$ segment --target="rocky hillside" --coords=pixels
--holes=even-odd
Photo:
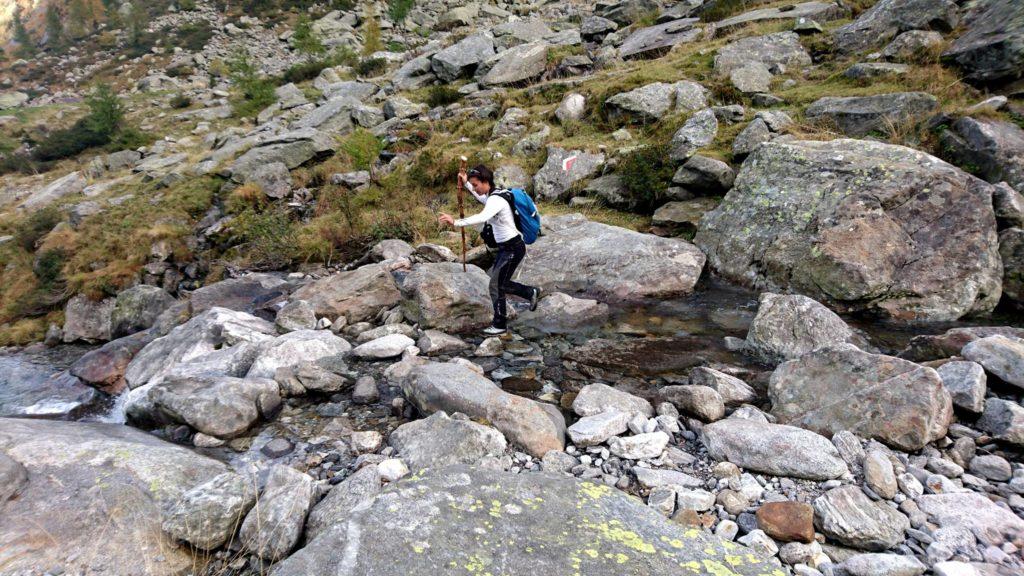
[[[1014,0],[657,1],[537,2],[207,0],[72,2],[42,4],[12,25],[0,88],[0,357],[0,574],[524,574],[528,573],[852,576],[1003,576],[1024,571],[1024,3]],[[495,167],[499,186],[525,188],[542,208],[544,234],[529,249],[518,279],[545,290],[536,312],[517,304],[510,335],[481,338],[491,314],[485,270],[493,258],[472,232],[464,271],[458,235],[437,225],[436,213],[457,211],[455,177],[461,156]]]

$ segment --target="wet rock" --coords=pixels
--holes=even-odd
[[[951,361],[940,366],[937,371],[944,385],[949,392],[955,406],[971,412],[978,413],[983,412],[987,381],[984,369],[977,362]]]
[[[808,120],[834,126],[847,136],[862,137],[876,131],[883,131],[891,126],[919,120],[938,110],[938,101],[933,95],[921,92],[907,92],[858,97],[824,97],[814,102],[806,108],[805,115]]]
[[[660,391],[662,398],[676,406],[682,412],[693,416],[705,422],[713,422],[725,416],[725,405],[721,395],[714,388],[700,385],[681,385],[679,386],[667,386]]]
[[[772,375],[769,387],[773,415],[782,423],[796,425],[828,435],[845,429],[865,438],[874,438],[900,449],[909,451],[919,449],[929,442],[944,436],[952,417],[952,402],[939,376],[933,369],[892,357],[864,352],[847,343],[820,349],[780,365]]]
[[[266,560],[277,561],[287,556],[299,541],[307,516],[314,502],[315,492],[312,478],[305,474],[287,466],[278,465],[271,468],[267,483],[257,503],[247,515],[241,527],[240,540],[248,550]]]
[[[1000,335],[994,335],[975,340],[965,345],[961,352],[964,358],[978,363],[988,372],[996,376],[1005,382],[1020,388],[1024,388],[1024,340]]]
[[[801,44],[798,35],[793,32],[780,32],[763,36],[743,38],[733,42],[720,49],[714,60],[714,67],[717,74],[728,75],[734,70],[757,62],[769,70],[782,66],[788,69],[799,69],[812,63],[811,57]]]
[[[834,36],[838,50],[847,54],[864,50],[890,41],[900,32],[933,28],[943,31],[949,31],[956,27],[958,20],[958,10],[955,2],[951,0],[882,0],[861,15],[854,21],[836,30]]]
[[[785,501],[783,502],[767,502],[757,510],[756,516],[759,528],[772,538],[784,542],[814,542],[814,510],[809,504],[798,502]]]
[[[828,142],[774,141],[760,146],[744,164],[734,186],[715,210],[706,215],[694,241],[705,250],[711,268],[727,279],[760,288],[801,292],[839,311],[870,310],[903,319],[953,319],[974,311],[991,310],[998,298],[1001,273],[996,256],[995,219],[991,209],[989,185],[926,154],[902,147],[865,141],[841,139]],[[886,174],[863,180],[853,174],[871,173],[881,163],[887,166]],[[900,209],[886,209],[890,202],[899,202]],[[824,202],[821,190],[830,190]]]
[[[567,429],[567,433],[574,444],[583,447],[599,445],[613,437],[627,432],[630,414],[613,410],[609,410],[595,415],[583,417]]]
[[[912,338],[906,348],[898,356],[916,362],[924,362],[932,360],[944,359],[959,355],[963,347],[974,340],[994,335],[1002,335],[1017,338],[1024,338],[1024,329],[1007,326],[980,326],[974,327],[953,328],[941,334],[935,335],[919,335]]]
[[[751,324],[745,340],[747,351],[768,362],[775,363],[796,358],[824,346],[847,342],[856,343],[861,340],[840,317],[823,305],[805,296],[767,293],[760,294],[757,314]]]
[[[967,31],[958,37],[943,54],[944,60],[954,63],[962,70],[966,79],[972,82],[997,84],[1018,79],[1024,62],[1024,28],[1020,25],[1023,6],[1013,0],[988,0],[971,5],[963,20]]]
[[[298,330],[284,335],[272,340],[261,343],[258,354],[247,374],[247,378],[273,378],[278,368],[292,366],[305,362],[312,362],[321,358],[349,352],[353,348],[347,341],[325,330]]]
[[[3,503],[3,520],[0,524],[0,550],[20,550],[19,554],[6,556],[4,570],[30,573],[39,571],[41,566],[59,566],[67,572],[135,575],[192,571],[194,557],[187,547],[177,545],[160,527],[161,510],[172,507],[191,489],[229,471],[224,464],[125,425],[21,419],[0,419],[0,451],[20,463],[28,472],[28,482],[22,486],[18,497]],[[113,508],[132,511],[111,522],[110,512]],[[103,530],[82,530],[83,526],[104,526]]]
[[[214,550],[228,543],[234,536],[236,530],[256,501],[255,479],[228,472],[219,475],[187,491],[163,514],[162,529],[172,537],[186,542],[199,549]]]
[[[489,278],[485,272],[472,264],[463,272],[461,263],[444,262],[419,264],[400,281],[400,289],[403,299],[402,305],[407,318],[425,327],[457,332],[470,330],[488,325],[492,318],[493,310],[487,290]]]
[[[691,293],[704,265],[704,256],[696,247],[682,239],[662,238],[588,220],[578,215],[545,218],[546,231],[530,249],[531,257],[526,259],[520,268],[520,282],[540,287],[548,293],[561,291],[574,296],[584,295],[618,299],[661,298]]]
[[[384,266],[377,264],[370,264],[351,271],[342,272],[320,279],[297,290],[292,296],[296,299],[304,300],[312,304],[318,316],[332,318],[344,316],[350,324],[373,318],[383,308],[391,308],[400,302],[401,295],[390,274]]]
[[[371,376],[361,376],[356,382],[352,394],[352,403],[365,405],[372,404],[378,401],[380,396],[376,381]]]
[[[492,382],[467,367],[458,364],[411,360],[404,363],[391,373],[391,380],[400,385],[406,397],[421,411],[428,414],[438,411],[460,412],[474,419],[486,419],[510,441],[536,457],[542,457],[550,450],[564,448],[564,418],[555,410],[548,410],[543,404],[504,392]]]
[[[425,419],[406,423],[399,427],[390,435],[389,442],[402,460],[413,471],[428,467],[443,467],[455,464],[474,464],[488,456],[500,457],[505,452],[506,442],[502,434],[493,428],[470,421],[460,414],[450,417],[444,411],[438,411]]]
[[[383,576],[428,572],[438,565],[463,565],[475,558],[492,558],[487,569],[495,573],[519,572],[525,568],[551,574],[578,570],[592,576],[620,575],[625,571],[673,572],[680,562],[724,557],[726,552],[719,539],[698,531],[693,534],[612,487],[550,474],[518,474],[462,467],[431,471],[422,477],[408,479],[383,492],[373,503],[318,535],[307,546],[274,568],[272,575],[279,576],[336,572],[344,557],[336,552],[354,546],[354,573],[373,573]],[[583,554],[575,561],[568,546],[556,543],[592,540],[597,533],[602,552],[595,556]],[[730,569],[742,576],[768,571],[777,566],[774,560],[756,558]],[[491,555],[492,544],[483,545],[476,532],[485,525],[491,542],[514,542],[507,554]],[[618,526],[637,537],[626,544],[615,534],[602,535],[600,526]],[[451,502],[488,502],[484,507],[450,506]],[[714,571],[697,564],[698,576],[710,576]],[[430,555],[418,553],[410,542],[430,548]],[[538,494],[543,495],[543,506],[522,505],[534,501]],[[386,526],[406,526],[407,530],[394,531]],[[706,549],[716,550],[713,558]],[[354,534],[365,535],[355,541]]]
[[[159,336],[155,331],[144,331],[120,338],[107,343],[100,348],[88,352],[78,359],[69,369],[70,374],[91,385],[110,394],[116,394],[123,390],[126,385],[124,377],[127,367],[138,352]]]
[[[534,176],[533,183],[535,194],[541,199],[549,200],[562,199],[569,193],[573,184],[591,177],[602,167],[605,161],[605,154],[592,154],[577,150],[568,150],[550,145],[547,149],[547,160],[540,170]]]
[[[309,542],[333,526],[343,523],[348,520],[353,509],[377,495],[381,489],[381,478],[376,466],[369,465],[359,469],[346,479],[333,487],[324,499],[319,502],[310,512],[306,526],[306,537]]]
[[[595,383],[583,387],[577,395],[572,404],[572,410],[579,416],[592,416],[611,411],[631,415],[638,414],[647,418],[654,417],[654,409],[648,401],[623,391],[611,387],[605,384]]]
[[[164,290],[158,287],[145,285],[139,285],[120,292],[116,297],[113,308],[110,314],[110,326],[111,338],[119,338],[145,330],[153,326],[159,316],[175,302],[174,298]]]
[[[758,422],[744,419],[731,418],[703,426],[701,434],[702,440],[712,458],[731,462],[741,467],[773,475],[821,480],[833,479],[847,473],[847,466],[834,447],[825,437],[796,427]]]
[[[609,310],[608,305],[595,300],[576,298],[560,292],[556,292],[545,296],[539,301],[537,309],[532,312],[528,310],[519,314],[518,323],[550,334],[573,333],[598,327],[604,324],[609,319]]]
[[[813,505],[822,531],[829,537],[845,545],[862,550],[881,551],[894,547],[905,539],[904,533],[910,526],[909,520],[903,514],[883,504],[874,502],[864,494],[862,490],[855,486],[842,486],[831,490],[816,499]]]

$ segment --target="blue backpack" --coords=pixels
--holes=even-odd
[[[507,201],[512,209],[514,220],[517,228],[522,235],[525,244],[533,244],[540,235],[541,224],[540,215],[536,205],[530,196],[523,189],[515,188],[510,190],[501,191],[497,193]]]

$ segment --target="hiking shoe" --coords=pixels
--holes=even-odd
[[[529,311],[535,311],[538,305],[539,300],[541,295],[541,291],[540,288],[533,288],[533,294],[530,300]]]
[[[500,335],[506,333],[506,329],[493,326],[483,329],[483,333],[487,335]]]

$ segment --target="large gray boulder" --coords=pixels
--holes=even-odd
[[[271,571],[272,576],[284,576],[337,573],[343,568],[350,573],[395,576],[432,573],[453,566],[495,574],[586,574],[590,576],[618,576],[629,573],[676,574],[682,564],[696,576],[755,576],[781,569],[775,560],[744,553],[742,562],[726,564],[724,559],[742,550],[700,530],[689,530],[612,487],[546,473],[518,474],[459,466],[433,471],[400,482],[325,531]]]
[[[848,472],[847,466],[832,443],[826,438],[813,432],[790,426],[766,423],[740,418],[730,418],[702,426],[702,441],[711,457],[718,460],[731,462],[741,467],[758,472],[777,476],[803,478],[813,480],[827,480],[839,477]]]
[[[488,456],[499,457],[505,452],[506,441],[503,435],[495,429],[472,421],[460,414],[456,414],[451,417],[443,411],[438,411],[424,419],[406,423],[394,430],[389,437],[389,444],[396,449],[397,455],[413,472],[428,467],[443,467],[456,464],[474,464]]]
[[[284,558],[299,542],[308,514],[314,503],[316,493],[311,476],[284,465],[276,465],[271,469],[264,489],[257,504],[250,510],[242,524],[240,532],[240,540],[248,550],[266,560],[274,562]]]
[[[683,18],[649,27],[637,29],[624,39],[619,48],[619,55],[624,59],[654,57],[663,55],[679,44],[693,42],[701,37],[701,29],[694,26],[700,20],[696,18]]]
[[[0,503],[0,564],[10,573],[38,573],[41,567],[60,566],[64,571],[85,574],[103,573],[130,576],[176,575],[193,570],[200,561],[161,530],[161,511],[175,506],[188,491],[230,470],[224,464],[135,429],[121,425],[24,419],[0,419],[0,450],[27,470],[28,476],[17,497]]]
[[[545,296],[540,300],[535,311],[527,310],[519,314],[518,323],[549,334],[573,333],[596,328],[604,324],[609,319],[609,308],[607,304],[589,299],[576,298],[560,292],[556,292]]]
[[[1008,326],[975,326],[969,327],[952,328],[943,333],[935,335],[919,335],[912,338],[906,348],[899,353],[899,357],[918,362],[945,359],[959,355],[963,347],[974,340],[994,335],[1003,335],[1018,338],[1024,338],[1024,328],[1019,328]]]
[[[489,278],[485,271],[472,264],[463,272],[461,263],[452,262],[420,263],[401,279],[399,288],[403,297],[402,305],[407,317],[425,327],[446,331],[461,332],[485,326],[492,320],[493,310],[488,292]]]
[[[605,101],[610,115],[614,117],[629,117],[640,122],[648,122],[657,120],[673,111],[694,111],[706,107],[707,90],[699,84],[689,81],[682,81],[673,83],[656,82],[614,95]]]
[[[487,421],[505,436],[509,441],[539,458],[551,450],[563,450],[565,425],[563,416],[552,406],[507,393],[485,377],[460,364],[435,362],[413,359],[401,363],[392,370],[390,379],[401,387],[405,395],[416,408],[427,415],[441,410],[448,413],[460,412],[472,418]]]
[[[985,402],[985,406],[982,416],[976,423],[978,428],[987,432],[997,439],[1019,446],[1024,446],[1024,407],[1014,401],[997,398],[988,398]]]
[[[81,172],[76,171],[70,173],[31,193],[21,204],[20,208],[25,211],[33,211],[46,206],[65,197],[82,192],[89,183]]]
[[[921,510],[929,516],[939,526],[950,529],[961,528],[969,531],[985,546],[998,546],[1002,543],[1018,537],[1024,532],[1024,520],[1008,509],[997,504],[982,493],[964,492],[925,495],[917,500]]]
[[[311,541],[328,528],[346,521],[354,508],[376,496],[381,490],[381,478],[376,465],[368,465],[356,471],[350,476],[333,487],[327,495],[310,511],[306,525],[306,535],[307,541]]]
[[[1016,0],[983,0],[971,4],[964,20],[966,31],[956,39],[944,53],[943,57],[960,68],[969,82],[998,84],[1019,79],[1024,69],[1024,5]]]
[[[370,264],[353,270],[343,272],[322,278],[297,290],[293,295],[295,299],[304,300],[313,305],[317,316],[335,319],[343,315],[350,324],[374,318],[382,308],[391,308],[400,302],[401,295],[389,272],[384,266],[377,264]]]
[[[776,363],[795,358],[824,346],[848,342],[855,343],[859,339],[845,321],[826,307],[811,298],[799,295],[783,295],[766,292],[761,294],[757,313],[748,330],[745,342],[747,351],[766,361]]]
[[[136,388],[159,379],[175,370],[180,364],[187,364],[240,343],[256,343],[272,340],[277,332],[273,324],[249,314],[215,307],[195,316],[187,322],[173,329],[165,336],[157,338],[145,346],[127,366],[124,377],[129,387]]]
[[[971,172],[992,183],[1006,182],[1019,192],[1024,190],[1024,130],[1015,124],[992,118],[983,118],[961,117],[954,122],[947,129],[940,132],[939,137],[944,158],[958,166],[969,167]]]
[[[256,501],[256,479],[231,472],[225,472],[185,492],[180,499],[163,514],[162,529],[171,536],[204,550],[214,550],[231,541],[237,529]]]
[[[567,197],[572,191],[573,185],[596,174],[606,161],[603,153],[594,154],[578,150],[568,150],[550,145],[547,149],[547,157],[544,165],[534,176],[533,184],[535,193],[538,199],[555,200]]]
[[[327,330],[296,330],[270,341],[265,341],[260,344],[260,349],[247,374],[247,378],[273,378],[278,368],[293,366],[306,362],[314,362],[322,358],[346,353],[352,350],[352,345],[342,338]]]
[[[719,75],[727,75],[736,69],[755,63],[759,63],[769,70],[780,66],[790,69],[799,69],[812,63],[810,55],[802,46],[796,33],[792,32],[781,32],[763,36],[743,38],[732,42],[719,50],[714,59],[714,68]]]
[[[787,4],[773,7],[754,9],[722,20],[714,23],[715,32],[723,32],[754,23],[783,21],[784,20],[792,20],[798,22],[805,19],[820,22],[845,18],[849,17],[849,9],[836,2],[811,1],[794,4]]]
[[[934,369],[893,357],[865,352],[849,344],[841,344],[814,351],[780,365],[771,376],[768,393],[772,403],[772,413],[781,423],[799,426],[829,436],[845,429],[862,437],[875,439],[905,451],[918,450],[928,443],[944,436],[952,418],[951,398]]]
[[[257,174],[266,165],[276,162],[284,164],[289,170],[294,169],[315,158],[330,154],[336,147],[333,137],[329,134],[313,128],[304,128],[283,133],[263,141],[257,146],[252,148],[235,160],[230,169],[233,180],[240,183],[247,182]]]
[[[846,485],[831,490],[816,499],[813,504],[815,511],[815,522],[825,535],[840,543],[854,548],[872,551],[880,551],[895,547],[905,539],[905,532],[910,526],[910,520],[894,508],[883,503],[871,500],[857,485]]]
[[[548,64],[547,59],[550,45],[542,41],[518,45],[496,55],[490,69],[478,80],[481,86],[521,85],[538,78],[545,72]]]
[[[275,381],[264,378],[239,378],[227,376],[194,376],[190,377],[169,377],[134,391],[126,402],[125,410],[128,420],[143,424],[179,423],[188,425],[197,431],[218,438],[233,438],[245,432],[261,419],[271,416],[281,404],[280,389]]]
[[[470,75],[476,70],[477,66],[495,53],[493,39],[489,34],[479,33],[467,37],[433,55],[431,62],[432,69],[439,79],[446,82],[452,82],[460,77]]]
[[[881,0],[855,20],[837,29],[834,34],[837,50],[847,54],[861,51],[888,43],[900,33],[910,30],[933,29],[944,31],[949,31],[956,27],[958,20],[958,8],[954,0]]]
[[[703,249],[713,270],[727,279],[763,290],[795,291],[806,294],[840,312],[869,310],[905,320],[948,320],[992,310],[999,299],[1001,271],[990,185],[929,155],[905,147],[866,141],[840,139],[826,142],[798,141],[772,141],[761,146],[745,161],[734,186],[715,210],[705,215],[694,241]]]
[[[73,342],[81,340],[89,342],[99,342],[111,340],[111,317],[116,301],[111,297],[96,302],[81,294],[71,298],[65,307],[65,318],[63,330],[63,342]]]
[[[189,296],[189,301],[192,314],[197,315],[214,307],[252,313],[259,304],[279,296],[285,295],[289,289],[287,282],[278,276],[270,274],[258,273],[250,273],[243,276],[220,281],[194,290]]]
[[[140,285],[123,291],[117,295],[110,318],[111,326],[111,337],[118,338],[125,336],[150,328],[161,314],[175,302],[174,298],[164,290],[156,286]]]
[[[674,133],[669,145],[670,149],[669,154],[670,159],[677,162],[684,162],[698,150],[711,144],[717,136],[719,124],[716,115],[709,107],[694,114]]]
[[[2,354],[0,358],[0,416],[63,418],[77,417],[90,407],[102,400],[102,395],[73,375],[47,362],[21,356]]]
[[[685,240],[674,238],[664,238],[590,221],[578,214],[545,219],[546,232],[530,248],[530,257],[522,263],[519,281],[531,285],[539,286],[548,293],[559,291],[569,294],[629,300],[668,297],[691,293],[702,271],[705,259],[700,250]]]
[[[939,107],[938,99],[933,95],[921,92],[909,92],[857,97],[824,97],[812,103],[805,111],[805,115],[808,120],[824,123],[837,128],[844,134],[855,137],[861,137],[877,131],[882,131],[904,123],[919,120],[937,111]]]

